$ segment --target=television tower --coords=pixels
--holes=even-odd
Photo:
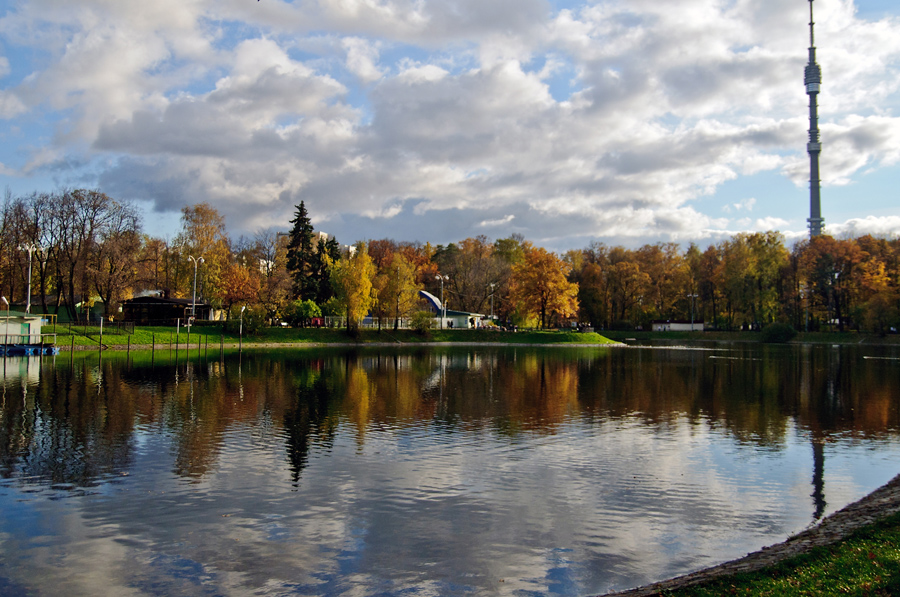
[[[821,146],[819,134],[817,110],[817,96],[819,92],[822,78],[820,68],[816,61],[816,51],[814,39],[813,0],[809,0],[810,14],[810,36],[809,61],[805,69],[805,80],[806,90],[809,97],[809,116],[810,124],[807,148],[810,159],[810,215],[808,219],[810,238],[823,234],[824,220],[821,215],[819,157],[821,150]]]

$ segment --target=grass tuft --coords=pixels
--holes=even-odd
[[[697,586],[667,591],[662,594],[674,597],[709,597],[723,595],[776,596],[809,596],[838,595],[865,596],[900,595],[900,513],[864,528],[842,541],[830,546],[816,548],[805,554],[791,558],[759,572],[722,577]]]

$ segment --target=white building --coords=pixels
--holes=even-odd
[[[675,331],[704,331],[704,321],[694,321],[696,322],[684,321],[671,320],[667,321],[652,321],[652,331],[656,332]]]
[[[23,344],[39,344],[42,342],[41,337],[42,315],[38,314],[27,314],[22,312],[10,311],[0,311],[0,340],[4,345]]]

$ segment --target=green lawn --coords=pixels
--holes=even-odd
[[[700,597],[726,595],[771,596],[814,596],[831,595],[876,596],[900,595],[900,513],[864,528],[845,540],[830,546],[817,548],[806,554],[788,560],[759,572],[725,577],[699,586],[673,591],[667,591],[661,594],[680,597],[695,596]]]
[[[245,345],[268,343],[324,343],[329,344],[352,343],[411,343],[434,342],[524,344],[603,344],[632,340],[645,341],[650,340],[744,342],[760,342],[760,334],[756,332],[666,332],[604,331],[600,333],[582,333],[566,331],[542,331],[528,330],[516,332],[491,331],[486,329],[472,330],[434,329],[426,337],[411,330],[362,330],[357,338],[351,337],[343,329],[309,328],[267,328],[255,334],[244,334],[243,341]],[[176,334],[181,345],[189,341],[185,328],[165,327],[144,327],[136,326],[133,334],[118,333],[114,327],[104,327],[103,344],[109,346],[148,345],[155,341],[157,345],[175,342]],[[900,335],[880,336],[846,332],[842,333],[800,333],[791,343],[860,344],[900,344]],[[77,347],[99,347],[100,326],[88,328],[77,327],[74,333],[61,324],[56,327],[57,335],[56,344],[64,349],[73,345]],[[201,342],[234,344],[240,341],[238,333],[223,332],[221,325],[195,325],[190,332],[190,345]],[[43,331],[49,334],[53,330],[48,325]]]
[[[739,342],[762,342],[761,332],[715,332],[711,331],[697,332],[682,331],[662,332],[634,331],[615,331],[609,330],[599,332],[604,336],[612,340],[621,342],[631,339],[640,341],[657,340],[682,341]],[[814,344],[886,344],[893,345],[900,344],[900,334],[891,334],[883,337],[873,334],[850,332],[802,332],[797,334],[790,343],[795,344],[809,343]]]
[[[526,344],[608,344],[613,342],[598,334],[554,331],[532,331],[510,332],[479,330],[433,330],[425,336],[410,330],[362,330],[358,337],[352,337],[342,329],[315,329],[267,328],[255,334],[244,334],[243,342],[246,347],[256,344],[289,343],[299,344],[310,343],[341,344],[346,343],[370,344],[379,343],[397,344],[431,342]],[[186,328],[162,327],[135,327],[133,334],[120,333],[114,328],[104,328],[102,342],[106,347],[120,347],[156,344],[167,345],[174,342],[195,344],[234,344],[242,340],[237,333],[224,332],[221,326],[196,325],[191,329],[189,341]],[[70,347],[100,347],[100,328],[74,328],[74,332],[61,325],[57,325],[56,344],[63,349]]]

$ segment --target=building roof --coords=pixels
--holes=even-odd
[[[156,296],[145,296],[141,297],[137,297],[123,301],[123,304],[127,304],[131,305],[140,304],[171,305],[192,306],[190,305],[194,302],[188,298],[183,299],[177,298],[167,298]],[[196,305],[209,306],[204,302],[197,299]]]
[[[7,317],[12,318],[42,319],[45,314],[33,313],[28,314],[24,312],[12,310],[0,310],[0,321],[4,320]]]
[[[435,311],[440,312],[442,309],[442,304],[440,300],[432,294],[424,290],[420,290],[419,293],[420,296],[426,299],[426,300],[431,306]]]

